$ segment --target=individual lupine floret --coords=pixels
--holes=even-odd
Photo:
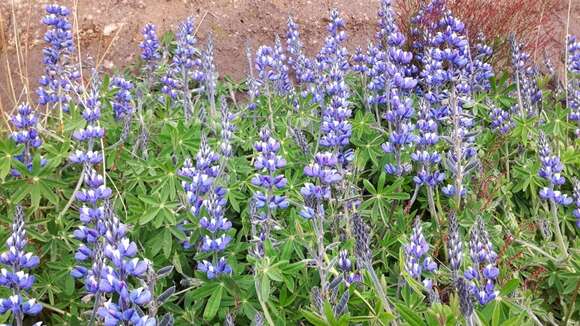
[[[17,109],[17,113],[11,117],[11,122],[15,129],[11,134],[12,140],[17,144],[22,144],[24,147],[21,153],[15,157],[16,159],[26,166],[26,167],[31,172],[33,162],[34,150],[39,148],[42,144],[42,140],[40,137],[37,129],[38,119],[32,108],[27,104],[22,104]],[[17,177],[22,174],[16,169],[11,169],[11,175]],[[46,160],[42,157],[40,163],[43,167],[46,163]]]
[[[51,108],[58,108],[64,112],[68,112],[68,108],[71,97],[70,93],[74,90],[73,82],[80,78],[79,72],[71,66],[70,60],[74,55],[75,50],[73,36],[71,29],[72,26],[68,19],[70,13],[69,8],[55,4],[46,6],[46,11],[47,15],[43,17],[42,23],[50,28],[44,35],[44,39],[48,46],[43,49],[43,63],[45,66],[45,72],[41,77],[39,83],[40,85],[37,91],[39,105],[47,105]]]
[[[423,278],[423,272],[432,273],[437,270],[437,265],[429,255],[428,257],[429,245],[422,232],[422,228],[419,218],[415,222],[414,228],[408,243],[404,246],[405,260],[405,267],[410,276],[416,280],[423,283],[423,284],[428,291],[433,291],[433,281],[429,278]]]
[[[146,69],[150,72],[155,70],[161,58],[160,48],[160,44],[158,39],[155,25],[149,23],[144,26],[142,33],[143,35],[143,41],[138,45],[142,50],[141,55],[141,59],[145,61]]]
[[[7,298],[0,298],[0,315],[11,311],[15,325],[22,325],[24,315],[38,315],[42,309],[42,305],[37,302],[35,298],[26,299],[23,293],[29,293],[35,281],[35,277],[28,272],[39,264],[39,257],[35,256],[30,252],[26,253],[25,249],[27,242],[24,211],[19,204],[16,208],[12,224],[12,232],[6,241],[7,251],[0,254],[0,265],[5,266],[0,269],[0,286],[4,287],[10,290],[10,296]]]
[[[480,217],[471,232],[471,238],[469,244],[470,254],[472,265],[464,272],[464,276],[469,282],[469,286],[472,294],[476,299],[480,305],[484,305],[496,299],[499,293],[495,288],[495,284],[499,274],[499,270],[496,266],[497,255],[494,250],[488,234],[482,219]]]
[[[568,70],[567,79],[567,106],[570,111],[568,115],[570,121],[574,121],[576,124],[576,128],[575,133],[577,138],[580,138],[580,42],[576,40],[575,36],[569,34],[567,42],[567,72]]]

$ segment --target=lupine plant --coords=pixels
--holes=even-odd
[[[135,52],[141,53],[133,69],[105,73],[92,65],[74,32],[81,13],[56,4],[47,6],[43,24],[47,31],[37,106],[19,101],[5,117],[0,140],[0,240],[7,245],[0,255],[0,324],[19,325],[270,325],[570,325],[580,318],[578,302],[580,207],[578,115],[579,45],[571,35],[561,47],[563,64],[553,59],[546,77],[522,40],[531,38],[516,31],[509,39],[489,39],[441,0],[423,1],[409,25],[399,13],[401,1],[380,0],[376,33],[369,33],[367,42],[358,43],[365,29],[357,29],[357,48],[352,48],[346,32],[353,25],[335,10],[330,11],[325,38],[316,42],[305,17],[289,17],[286,30],[274,31],[267,45],[247,43],[248,78],[242,82],[221,77],[216,55],[224,50],[188,16],[173,32],[147,23]],[[511,51],[501,51],[501,44],[511,44]],[[229,36],[215,29],[218,40]]]

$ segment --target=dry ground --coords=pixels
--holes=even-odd
[[[3,31],[0,41],[0,102],[6,111],[10,111],[18,101],[26,100],[26,89],[32,89],[31,100],[35,100],[36,81],[42,72],[41,60],[42,38],[45,29],[40,23],[45,4],[56,2],[73,8],[76,1],[78,5],[78,24],[83,58],[98,63],[105,69],[117,69],[131,63],[139,53],[138,44],[141,39],[140,31],[143,25],[149,22],[157,24],[160,33],[175,29],[178,23],[188,16],[193,15],[199,25],[198,35],[203,42],[208,32],[212,31],[215,41],[217,66],[222,76],[227,75],[235,79],[242,79],[248,69],[244,50],[247,43],[254,48],[262,44],[272,44],[276,33],[285,33],[287,17],[291,14],[301,27],[302,38],[308,51],[312,53],[319,47],[325,36],[328,12],[333,7],[338,8],[346,21],[349,38],[348,45],[350,49],[364,44],[375,31],[378,0],[59,0],[0,0],[0,25]],[[580,3],[574,13],[574,29],[578,34],[578,22]],[[21,61],[16,54],[15,31],[18,36]],[[11,75],[13,83],[8,80]]]

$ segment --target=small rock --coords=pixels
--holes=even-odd
[[[103,28],[103,32],[102,32],[104,36],[108,36],[112,35],[115,31],[119,29],[120,25],[119,23],[112,23],[107,25]]]
[[[111,69],[114,67],[114,63],[113,62],[109,60],[105,60],[103,65],[105,68],[110,70]]]

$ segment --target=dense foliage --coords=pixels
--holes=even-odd
[[[290,18],[285,39],[248,51],[249,77],[243,84],[218,79],[211,38],[199,45],[193,18],[186,19],[175,33],[159,37],[154,25],[144,26],[140,62],[133,71],[108,76],[78,64],[68,9],[58,5],[47,6],[44,63],[47,72],[40,80],[37,107],[24,103],[17,108],[0,140],[0,191],[3,249],[0,258],[0,322],[18,325],[41,323],[52,325],[350,325],[539,325],[572,323],[580,318],[580,253],[578,249],[580,220],[580,125],[580,43],[568,37],[564,82],[539,72],[513,34],[510,39],[512,70],[496,73],[488,62],[494,53],[481,34],[476,37],[438,0],[422,8],[413,19],[414,42],[407,42],[397,26],[390,0],[381,0],[377,34],[366,49],[346,50],[345,22],[336,10],[331,12],[324,46],[314,58],[304,54],[297,24]],[[421,18],[429,13],[431,24]]]

